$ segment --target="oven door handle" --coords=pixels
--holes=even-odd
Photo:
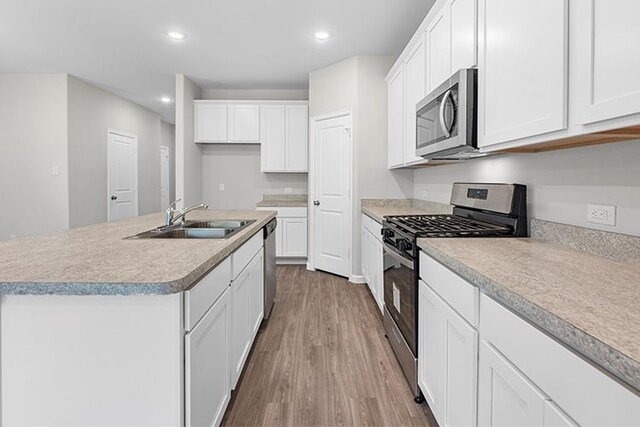
[[[385,242],[384,244],[384,248],[395,260],[399,262],[403,265],[412,270],[414,269],[414,262],[405,256],[397,249],[389,244]]]

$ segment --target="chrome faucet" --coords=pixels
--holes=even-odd
[[[197,209],[208,209],[208,205],[204,203],[187,208],[180,210],[175,210],[176,204],[182,199],[178,199],[170,204],[166,210],[165,219],[165,226],[169,227],[173,225],[181,218],[183,223],[186,219],[185,216],[187,213]]]

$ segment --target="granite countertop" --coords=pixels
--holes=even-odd
[[[305,194],[265,194],[262,201],[256,203],[256,207],[307,207],[308,200],[308,196]]]
[[[453,211],[451,206],[435,202],[413,199],[363,199],[361,202],[361,211],[379,223],[383,222],[384,216],[391,215],[414,215],[437,214],[449,214]]]
[[[640,391],[640,291],[640,266],[636,263],[618,261],[594,255],[556,244],[529,238],[435,239],[423,238],[418,240],[419,247],[426,253],[481,289],[481,291],[504,304],[534,324],[636,389]]]
[[[188,220],[223,219],[256,219],[253,224],[227,239],[122,239],[163,225],[163,214],[159,213],[73,229],[61,232],[31,237],[0,243],[0,294],[116,295],[143,294],[168,294],[182,292],[229,255],[262,228],[277,213],[267,211],[212,210],[197,210],[187,214]]]

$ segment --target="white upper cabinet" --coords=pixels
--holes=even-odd
[[[404,73],[403,64],[399,65],[388,81],[388,168],[401,167],[404,163],[404,134],[405,130],[404,115]]]
[[[265,105],[261,107],[261,169],[263,172],[270,171],[281,171],[285,170],[285,157],[284,155],[286,146],[285,141],[286,134],[285,117],[285,107],[282,105]]]
[[[451,19],[449,5],[445,4],[427,27],[426,34],[428,58],[427,59],[427,88],[429,92],[434,89],[451,76]]]
[[[478,23],[479,28],[478,49],[478,145],[482,147],[560,130],[567,128],[567,73],[568,51],[568,0],[479,0]]]
[[[455,73],[458,69],[471,68],[477,66],[477,0],[451,0],[450,6],[451,28],[451,67],[450,74]]]
[[[228,104],[228,140],[231,142],[259,142],[260,137],[259,105],[237,104]]]
[[[575,30],[572,34],[575,38],[575,47],[577,51],[575,68],[572,65],[572,76],[575,80],[576,112],[577,124],[588,124],[633,114],[640,113],[640,80],[637,73],[640,68],[640,55],[635,45],[640,41],[640,26],[637,21],[640,14],[640,2],[636,0],[584,0],[571,3],[571,13],[576,15],[572,21]]]
[[[286,172],[307,172],[308,142],[308,105],[286,105],[286,137],[285,160]]]
[[[227,142],[227,105],[225,104],[196,101],[194,105],[195,133],[195,142]]]
[[[425,90],[426,54],[425,38],[424,34],[418,38],[404,61],[405,93],[404,99],[405,103],[405,128],[404,151],[404,164],[410,164],[424,161],[424,159],[416,156],[416,104],[420,102],[426,94]]]
[[[261,172],[307,172],[308,144],[308,106],[304,104],[294,104],[290,105],[261,105]]]

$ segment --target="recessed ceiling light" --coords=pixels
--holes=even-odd
[[[328,32],[324,31],[319,31],[315,33],[314,36],[317,40],[327,40],[330,36],[330,34]]]
[[[166,96],[162,96],[160,99],[160,101],[166,104],[170,103],[173,100],[170,97]]]
[[[186,35],[183,33],[176,31],[168,31],[167,34],[168,37],[175,40],[182,40],[186,38]]]

